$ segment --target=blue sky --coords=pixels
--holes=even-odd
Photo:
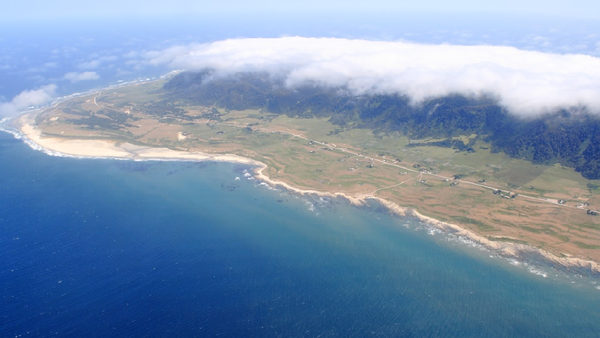
[[[135,38],[155,36],[164,40],[187,38],[206,41],[237,37],[275,37],[292,35],[355,38],[385,40],[404,40],[431,43],[510,45],[525,49],[561,53],[581,53],[600,56],[600,0],[514,0],[492,1],[459,0],[385,1],[329,0],[280,1],[270,0],[254,1],[232,0],[209,1],[177,0],[115,0],[93,1],[67,0],[23,0],[6,2],[0,9],[0,42],[21,35],[26,39],[34,36],[79,34],[95,37],[124,34]]]
[[[600,56],[600,1],[594,0],[520,0],[486,1],[464,0],[380,1],[332,0],[276,1],[272,0],[254,1],[231,0],[209,1],[175,0],[168,1],[134,0],[77,1],[73,0],[25,0],[4,3],[0,12],[0,41],[22,36],[29,39],[33,36],[62,35],[66,36],[76,34],[98,38],[111,35],[124,35],[139,39],[155,35],[154,43],[158,40],[187,40],[205,41],[239,37],[275,37],[292,35],[355,38],[382,40],[404,40],[429,43],[508,45],[524,49],[560,53],[580,53]]]
[[[3,21],[27,20],[36,20],[43,18],[63,19],[68,18],[104,18],[122,16],[155,16],[176,15],[197,16],[238,13],[249,15],[258,15],[262,13],[285,15],[298,15],[298,13],[325,13],[333,15],[340,12],[375,13],[391,13],[400,14],[408,12],[415,13],[464,13],[484,15],[503,14],[511,14],[596,19],[600,18],[600,2],[591,0],[535,0],[521,1],[515,0],[493,1],[458,0],[453,1],[437,0],[407,1],[343,1],[339,0],[327,1],[312,0],[298,1],[280,1],[270,0],[254,1],[232,0],[210,1],[175,0],[168,1],[136,0],[109,0],[99,1],[57,0],[51,1],[39,0],[7,1],[2,6],[0,17]]]

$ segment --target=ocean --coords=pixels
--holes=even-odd
[[[542,265],[538,266],[506,260],[465,241],[436,232],[415,218],[393,216],[377,203],[358,208],[342,200],[299,195],[269,187],[251,178],[248,166],[214,162],[136,161],[55,157],[33,149],[8,133],[0,133],[0,299],[0,337],[388,337],[597,337],[600,329],[600,292],[593,278],[572,276]]]

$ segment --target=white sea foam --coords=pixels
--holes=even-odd
[[[534,267],[529,267],[528,271],[533,274],[540,276],[544,277],[542,278],[547,278],[547,272],[541,269],[542,268]]]
[[[254,181],[255,179],[255,178],[248,170],[244,170],[243,172],[243,176],[249,181]]]
[[[508,261],[511,265],[515,266],[519,267],[517,266],[522,266],[523,264],[523,263],[516,259],[510,258],[512,259],[508,259]]]
[[[265,182],[261,182],[257,185],[264,187],[269,190],[278,190]]]
[[[5,117],[0,120],[0,131],[3,131],[13,135],[16,139],[20,139],[22,138],[22,134],[17,130],[13,128],[8,125],[11,120],[11,118],[9,117]]]
[[[428,229],[428,234],[432,236],[436,235],[441,233],[441,230],[431,227],[433,228]]]

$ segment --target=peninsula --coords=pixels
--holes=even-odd
[[[66,100],[41,111],[24,115],[19,120],[21,130],[30,140],[51,151],[78,156],[153,159],[209,160],[246,163],[255,166],[258,179],[298,192],[343,197],[358,205],[369,199],[376,199],[395,212],[420,218],[441,229],[466,237],[506,256],[518,257],[524,253],[538,253],[560,266],[578,268],[596,273],[600,271],[600,217],[600,181],[588,178],[564,164],[538,164],[493,149],[492,141],[479,134],[451,133],[446,137],[427,136],[398,128],[381,129],[364,117],[363,123],[339,121],[339,117],[308,109],[306,114],[286,114],[280,106],[249,107],[231,101],[245,99],[241,92],[203,91],[204,102],[190,100],[191,93],[174,90],[181,78],[176,77],[100,91]],[[224,102],[223,95],[232,95],[228,102]],[[328,94],[315,99],[328,100]],[[246,94],[246,100],[257,99]]]

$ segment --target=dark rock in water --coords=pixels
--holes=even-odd
[[[114,165],[120,170],[122,171],[129,172],[146,172],[148,169],[152,164],[147,161],[116,161]]]

